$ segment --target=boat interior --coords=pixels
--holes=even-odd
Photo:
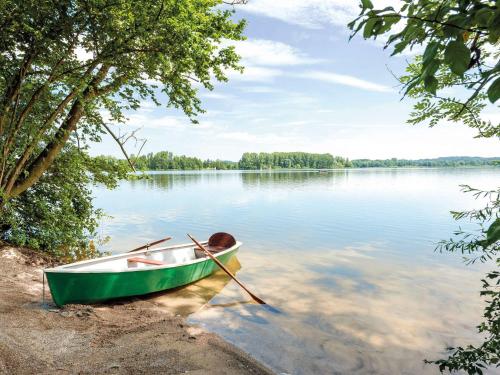
[[[208,258],[205,252],[192,244],[186,244],[154,249],[150,249],[95,259],[88,261],[79,262],[57,267],[56,270],[93,271],[107,271],[112,272],[129,270],[146,269],[153,267],[178,265],[192,262],[204,258]],[[220,232],[213,235],[206,241],[201,243],[205,249],[213,254],[219,253],[229,249],[236,245],[237,243],[233,236],[229,234]]]

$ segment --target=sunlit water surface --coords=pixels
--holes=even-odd
[[[448,213],[451,209],[462,210],[478,206],[478,201],[460,192],[459,184],[470,184],[484,189],[500,185],[500,169],[369,169],[320,172],[194,172],[153,174],[149,180],[123,182],[117,190],[96,189],[96,205],[113,217],[104,220],[99,232],[101,236],[112,236],[105,248],[118,253],[170,234],[174,237],[173,243],[185,243],[187,231],[203,240],[216,231],[232,232],[244,245],[229,266],[247,286],[282,313],[277,314],[251,302],[248,296],[223,274],[219,273],[186,287],[152,297],[163,309],[189,317],[188,321],[219,334],[278,372],[293,374],[438,374],[436,367],[424,364],[423,359],[439,359],[447,346],[478,342],[474,326],[481,321],[480,279],[490,267],[484,265],[464,266],[458,254],[434,253],[435,242],[448,237],[457,226]]]

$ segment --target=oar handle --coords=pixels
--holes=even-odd
[[[241,287],[257,302],[260,304],[267,304],[264,301],[255,295],[238,280],[224,265],[222,262],[221,262],[209,251],[200,243],[193,237],[189,234],[187,234],[190,239],[203,251],[225,272]]]
[[[142,246],[129,251],[127,252],[133,252],[138,251],[144,249],[146,249],[150,247],[169,240],[173,237],[168,237],[152,242]]]

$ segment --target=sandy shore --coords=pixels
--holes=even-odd
[[[182,373],[195,374],[273,374],[269,370],[245,353],[213,334],[207,333],[195,327],[187,326],[183,318],[167,314],[146,300],[123,301],[118,304],[93,306],[71,305],[59,310],[49,300],[46,306],[42,305],[42,269],[52,261],[28,250],[0,246],[0,373],[13,374],[35,373],[42,374],[67,373],[91,374],[96,373],[151,373],[176,374]]]

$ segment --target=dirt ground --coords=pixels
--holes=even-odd
[[[50,264],[51,260],[29,250],[9,247],[0,245],[0,373],[11,374],[52,374],[56,373],[87,374],[101,373],[118,374],[140,373],[185,374],[272,374],[272,372],[244,353],[215,335],[204,332],[198,328],[187,326],[183,318],[166,314],[146,300],[131,300],[113,304],[94,306],[70,305],[60,310],[50,302],[42,305],[42,269]]]

